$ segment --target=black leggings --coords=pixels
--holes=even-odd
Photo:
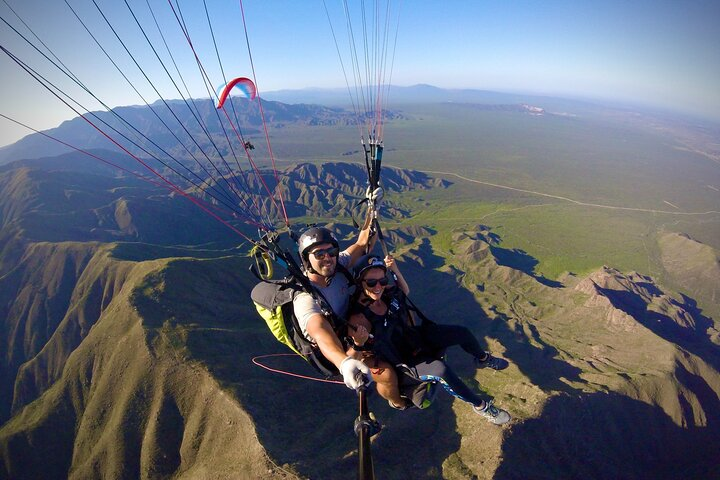
[[[474,357],[480,358],[485,356],[485,352],[473,334],[465,327],[457,325],[447,325],[424,322],[421,328],[424,343],[430,348],[436,350],[438,355],[443,355],[445,350],[450,346],[457,345]],[[483,400],[464,383],[443,361],[435,359],[428,359],[418,363],[413,362],[412,366],[417,374],[419,379],[425,381],[438,381],[448,393],[475,406],[483,405]]]
[[[424,322],[420,328],[424,343],[432,349],[436,350],[441,356],[445,349],[451,346],[456,345],[460,346],[463,350],[474,357],[481,358],[485,357],[485,352],[481,347],[477,339],[468,328],[457,325],[445,325],[428,322]]]

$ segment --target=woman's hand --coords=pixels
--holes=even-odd
[[[391,255],[387,255],[384,260],[387,269],[393,272],[394,279],[396,284],[405,295],[409,295],[410,291],[409,286],[402,275],[399,268],[394,259]]]
[[[391,255],[387,255],[384,260],[386,267],[390,270],[397,273],[397,266],[395,263],[394,257]]]

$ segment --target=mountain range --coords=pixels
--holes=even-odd
[[[273,374],[252,364],[254,356],[288,353],[273,339],[248,298],[256,279],[249,273],[248,244],[182,197],[77,152],[54,151],[34,135],[5,150],[0,179],[0,478],[354,478],[358,443],[351,429],[358,405],[353,392],[342,387]],[[381,220],[391,248],[411,286],[414,301],[431,319],[468,326],[488,350],[511,361],[507,371],[476,371],[462,351],[450,350],[448,360],[464,380],[513,414],[513,423],[501,429],[482,420],[468,406],[441,393],[428,411],[394,411],[374,395],[369,403],[385,429],[373,440],[372,451],[378,478],[713,478],[720,462],[720,326],[715,314],[720,282],[719,250],[676,228],[646,239],[663,272],[628,270],[609,264],[550,277],[538,268],[538,260],[503,237],[502,225],[464,220],[443,228],[422,221],[425,211],[444,202],[456,205],[463,187],[457,177],[385,166],[382,176],[386,199]],[[349,224],[366,189],[366,167],[352,162],[290,162],[281,168],[281,188],[289,199],[288,214],[299,224],[312,220],[329,224],[345,245],[356,235]],[[314,118],[342,128],[346,113],[328,108],[277,104],[273,121],[306,132]],[[52,132],[119,165],[131,168],[133,161],[114,150],[99,150],[101,139],[80,131],[78,118]],[[173,141],[159,134],[148,110],[128,108],[147,136],[173,149]],[[313,374],[299,358],[272,356],[272,367]],[[485,110],[483,115],[526,115],[528,111]],[[529,209],[516,198],[504,208]],[[249,128],[254,128],[250,106],[243,114]],[[396,123],[412,122],[412,117],[399,111]],[[259,177],[250,175],[250,189],[259,191]],[[254,230],[231,219],[233,225],[252,236]],[[276,216],[273,206],[265,199],[264,209]]]

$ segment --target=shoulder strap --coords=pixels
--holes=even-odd
[[[414,312],[422,319],[424,324],[426,322],[430,324],[436,323],[431,320],[425,315],[423,313],[412,301],[407,295],[404,295],[404,298],[408,305],[408,309]]]
[[[333,309],[320,290],[314,288],[307,278],[306,276],[305,278],[309,284],[310,291],[308,292],[318,303],[324,315],[330,319],[331,325],[334,329],[342,319]],[[353,276],[346,267],[338,262],[336,266],[336,272],[338,271],[342,273],[350,286],[354,285],[355,283]]]
[[[330,322],[332,327],[335,328],[340,318],[334,311],[329,303],[325,298],[321,291],[320,291],[312,287],[310,292],[308,292],[316,301],[320,307],[323,314]]]
[[[336,270],[342,273],[345,277],[348,282],[349,285],[353,285],[355,284],[355,280],[353,276],[349,270],[345,266],[338,262],[336,266]]]

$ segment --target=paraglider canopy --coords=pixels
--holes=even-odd
[[[233,88],[239,89],[244,95],[246,97],[252,100],[256,95],[256,88],[253,82],[249,78],[243,77],[238,77],[221,86],[218,90],[218,101],[217,108],[221,109],[230,93]]]

